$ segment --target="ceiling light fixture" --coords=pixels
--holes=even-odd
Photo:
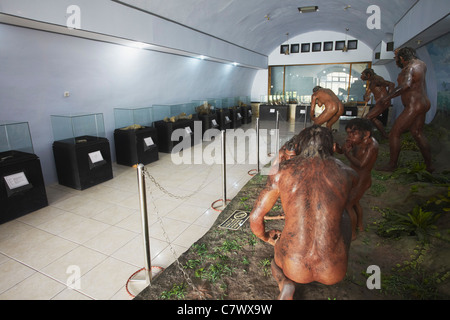
[[[301,13],[304,13],[315,12],[319,10],[318,6],[306,6],[302,7],[298,7],[298,11]]]
[[[289,55],[290,54],[289,47],[289,33],[286,33],[287,39],[287,47],[288,45],[286,52],[285,50],[285,55]]]
[[[342,52],[348,52],[347,41],[347,34],[349,30],[349,28],[346,28],[346,34],[344,46],[342,50]]]

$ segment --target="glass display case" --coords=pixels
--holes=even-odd
[[[202,100],[193,100],[198,119],[198,120],[202,121],[202,133],[209,129],[219,129],[219,124],[216,105],[216,100],[212,99],[206,99]]]
[[[242,117],[242,124],[247,124],[252,122],[252,118],[253,114],[252,113],[251,100],[249,96],[242,96],[238,98],[238,105],[240,108],[240,113]]]
[[[87,114],[52,115],[51,119],[54,137],[53,150],[58,180],[60,184],[74,189],[83,190],[113,178],[109,140],[105,136],[105,129],[104,125],[103,114],[99,113]]]
[[[34,153],[32,141],[28,122],[1,121],[0,122],[0,152],[14,150],[29,153]]]
[[[303,122],[305,127],[307,122],[311,122],[310,114],[310,110],[311,108],[310,104],[300,104],[296,106],[295,113],[295,121],[298,122]]]
[[[230,117],[230,111],[228,107],[228,98],[224,98],[226,99],[210,99],[215,101],[216,107],[216,111],[217,121],[219,125],[218,128],[220,130],[226,130],[231,128],[232,121]]]
[[[28,122],[2,121],[0,125],[0,223],[4,223],[47,206],[48,204],[42,170],[39,158],[34,153]]]
[[[153,107],[142,107],[140,108],[114,108],[115,126],[116,129],[123,128],[131,126],[136,125],[144,127],[151,127],[153,123]]]
[[[51,120],[54,139],[56,141],[64,140],[68,143],[76,144],[79,137],[87,136],[91,138],[104,138],[105,136],[104,118],[102,113],[87,114],[83,113],[81,114],[59,115],[51,115]]]
[[[207,100],[211,102],[211,106],[212,105],[214,106],[216,110],[222,108],[222,99],[216,98],[208,98]]]
[[[279,120],[282,121],[288,121],[290,118],[290,106],[285,104],[279,105],[265,104],[261,104],[259,108],[259,116],[260,120],[265,120],[276,121],[276,116],[278,110],[279,113]]]
[[[159,160],[157,132],[153,125],[153,107],[146,107],[144,108],[115,108],[114,112],[116,128],[114,132],[114,139],[116,158],[117,164],[129,166],[133,166],[137,164],[148,164]]]
[[[181,142],[190,139],[189,145],[191,146],[203,140],[201,134],[196,139],[194,133],[194,121],[198,119],[197,114],[195,112],[195,103],[190,103],[185,103],[169,105],[153,105],[153,112],[154,126],[157,131],[158,143],[158,148],[160,152],[167,153],[171,153],[174,146],[175,146]],[[182,132],[183,135],[176,134],[172,137],[173,133],[178,129],[182,129],[178,133]]]
[[[226,116],[232,121],[229,124],[231,129],[235,129],[240,127],[242,125],[242,121],[243,117],[242,118],[240,107],[238,106],[239,102],[239,98],[234,97],[230,97],[228,98],[223,98],[222,101],[222,108],[227,108],[229,113],[230,114]]]

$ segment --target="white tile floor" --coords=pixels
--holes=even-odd
[[[136,169],[124,166],[113,164],[114,179],[81,191],[55,184],[46,187],[49,206],[4,224],[0,225],[0,300],[14,299],[27,300],[62,300],[90,299],[97,300],[132,299],[126,289],[127,280],[145,264]],[[190,198],[176,199],[159,190],[150,180],[146,178],[148,205],[150,242],[152,265],[166,268],[175,261],[170,245],[179,256],[208,231],[219,214],[210,207],[214,201],[222,198],[222,166],[218,164],[209,165],[189,164],[174,165],[170,154],[160,153],[160,160],[146,166],[146,170],[163,186],[172,193],[181,196],[196,192]],[[232,146],[235,154],[228,153],[227,168],[227,198],[232,199],[251,177],[247,171],[257,168],[255,164],[232,162],[242,151],[248,156],[257,146],[237,146],[233,140],[227,139],[227,144]],[[254,122],[241,127],[245,130],[256,126]],[[81,276],[78,283],[73,281],[78,272]],[[71,289],[68,284],[76,287]],[[160,216],[161,224],[156,214]]]

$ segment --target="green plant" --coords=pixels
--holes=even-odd
[[[212,264],[207,268],[200,268],[195,271],[195,276],[204,280],[206,280],[212,283],[214,283],[226,275],[230,276],[233,272],[233,268],[223,261],[219,261],[218,263]]]
[[[424,210],[421,206],[415,206],[412,212],[404,214],[388,208],[383,209],[377,208],[373,208],[380,212],[383,219],[374,222],[377,234],[384,237],[399,237],[403,235],[416,235],[420,241],[427,242],[429,237],[436,228],[435,222],[439,219],[440,215],[433,212]]]
[[[387,189],[385,185],[375,183],[371,186],[370,191],[370,193],[374,196],[378,197],[379,196],[383,193],[386,192]]]
[[[443,175],[434,175],[426,170],[426,165],[422,162],[414,162],[409,165],[405,167],[399,168],[392,173],[391,178],[396,179],[402,179],[408,182],[418,182],[443,183],[448,183],[449,179]]]
[[[242,248],[242,245],[241,245],[239,240],[225,240],[222,244],[222,246],[218,249],[224,252],[238,251],[239,250]]]
[[[176,298],[179,300],[181,300],[185,298],[186,292],[186,284],[184,283],[180,284],[174,284],[170,291],[163,291],[160,296],[161,299],[169,299]]]
[[[437,228],[435,224],[439,218],[441,214],[437,214],[431,211],[425,211],[422,207],[416,206],[408,216],[414,228],[414,232],[417,236],[420,241],[428,241],[428,237],[431,233],[432,230],[436,230]]]
[[[442,298],[437,288],[437,286],[447,281],[450,276],[450,271],[446,270],[431,272],[424,269],[423,264],[429,251],[429,246],[427,245],[419,244],[414,251],[414,254],[411,255],[411,259],[398,264],[392,268],[392,273],[387,275],[383,274],[381,282],[382,286],[382,291],[387,294],[397,295],[407,299],[437,299]]]
[[[242,205],[245,211],[250,211],[252,207],[252,206],[246,203],[247,200],[249,200],[249,197],[244,197],[240,198],[240,205]]]
[[[268,277],[271,273],[271,260],[267,258],[265,258],[259,262],[259,264],[262,268],[264,276]]]

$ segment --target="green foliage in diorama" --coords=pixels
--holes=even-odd
[[[405,236],[416,236],[419,241],[426,243],[429,241],[429,237],[432,236],[440,238],[444,237],[437,229],[437,222],[442,215],[450,213],[450,186],[448,186],[447,194],[440,195],[431,198],[422,205],[417,205],[409,212],[401,212],[388,208],[373,208],[381,213],[382,219],[372,222],[377,234],[383,237],[394,238]]]
[[[161,299],[168,299],[166,300],[173,299],[183,300],[186,296],[187,290],[186,285],[187,284],[184,283],[180,284],[174,284],[171,289],[167,291],[163,291],[160,296]]]
[[[400,296],[405,299],[423,300],[438,299],[446,298],[443,294],[438,291],[438,286],[447,281],[450,276],[450,270],[443,268],[437,271],[429,272],[423,263],[429,258],[429,252],[430,248],[428,244],[418,244],[410,256],[411,259],[395,265],[389,274],[382,274],[381,283],[383,293]]]

